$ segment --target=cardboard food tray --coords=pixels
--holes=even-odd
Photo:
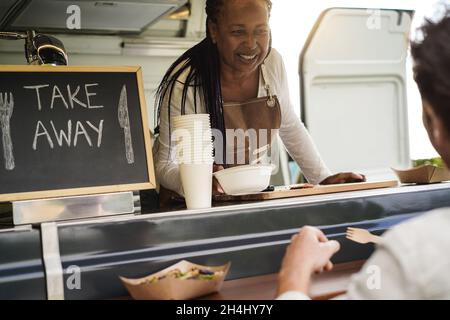
[[[390,180],[388,181],[370,182],[324,185],[318,185],[311,188],[307,188],[281,191],[263,192],[251,194],[234,196],[225,194],[221,195],[213,195],[213,201],[250,201],[267,200],[285,198],[324,194],[372,189],[395,187],[399,184],[397,180]]]
[[[158,272],[142,278],[134,279],[120,277],[122,282],[129,292],[133,299],[140,300],[184,300],[196,298],[210,293],[217,292],[221,289],[224,280],[229,270],[231,263],[220,266],[211,267],[199,265],[183,260],[171,266]],[[178,269],[184,273],[193,268],[204,269],[211,271],[223,271],[223,274],[210,280],[196,279],[180,279],[168,276],[160,280],[150,283],[150,279],[157,277],[157,278],[167,274],[170,270]]]
[[[431,165],[423,165],[411,169],[405,170],[399,170],[392,168],[398,177],[401,183],[410,183],[425,184],[441,182],[450,180],[450,172],[447,168],[443,168]]]

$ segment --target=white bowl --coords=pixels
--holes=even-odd
[[[242,165],[214,172],[215,177],[218,181],[226,194],[231,195],[236,195],[254,193],[260,192],[268,187],[270,180],[273,167],[272,165]]]

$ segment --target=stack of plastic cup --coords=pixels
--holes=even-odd
[[[214,158],[213,153],[212,133],[209,114],[192,114],[172,117],[173,127],[172,137],[176,144],[176,159],[179,165],[181,180],[185,196],[186,205],[188,209],[197,209],[210,208],[212,199],[212,175]]]

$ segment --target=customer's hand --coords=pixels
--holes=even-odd
[[[340,246],[338,242],[334,240],[329,241],[322,231],[314,227],[304,226],[298,234],[293,236],[291,242],[286,251],[278,277],[278,295],[288,291],[300,291],[308,295],[310,279],[312,273],[317,272],[328,271],[332,269],[333,265],[330,258],[339,250]]]
[[[213,195],[217,195],[224,194],[224,190],[223,189],[220,185],[216,178],[213,175],[212,189],[212,193]],[[220,165],[213,164],[213,172],[224,170],[224,166]]]
[[[366,178],[363,174],[359,174],[350,172],[346,172],[344,173],[340,173],[330,176],[325,179],[320,183],[321,185],[334,184],[350,183],[359,182],[365,182]]]

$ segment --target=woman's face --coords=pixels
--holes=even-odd
[[[268,53],[270,33],[269,26],[269,16],[268,7],[265,0],[226,0],[217,19],[217,23],[210,23],[209,28],[212,39],[217,45],[222,67],[234,73],[243,74],[249,74],[256,70],[263,61]]]

